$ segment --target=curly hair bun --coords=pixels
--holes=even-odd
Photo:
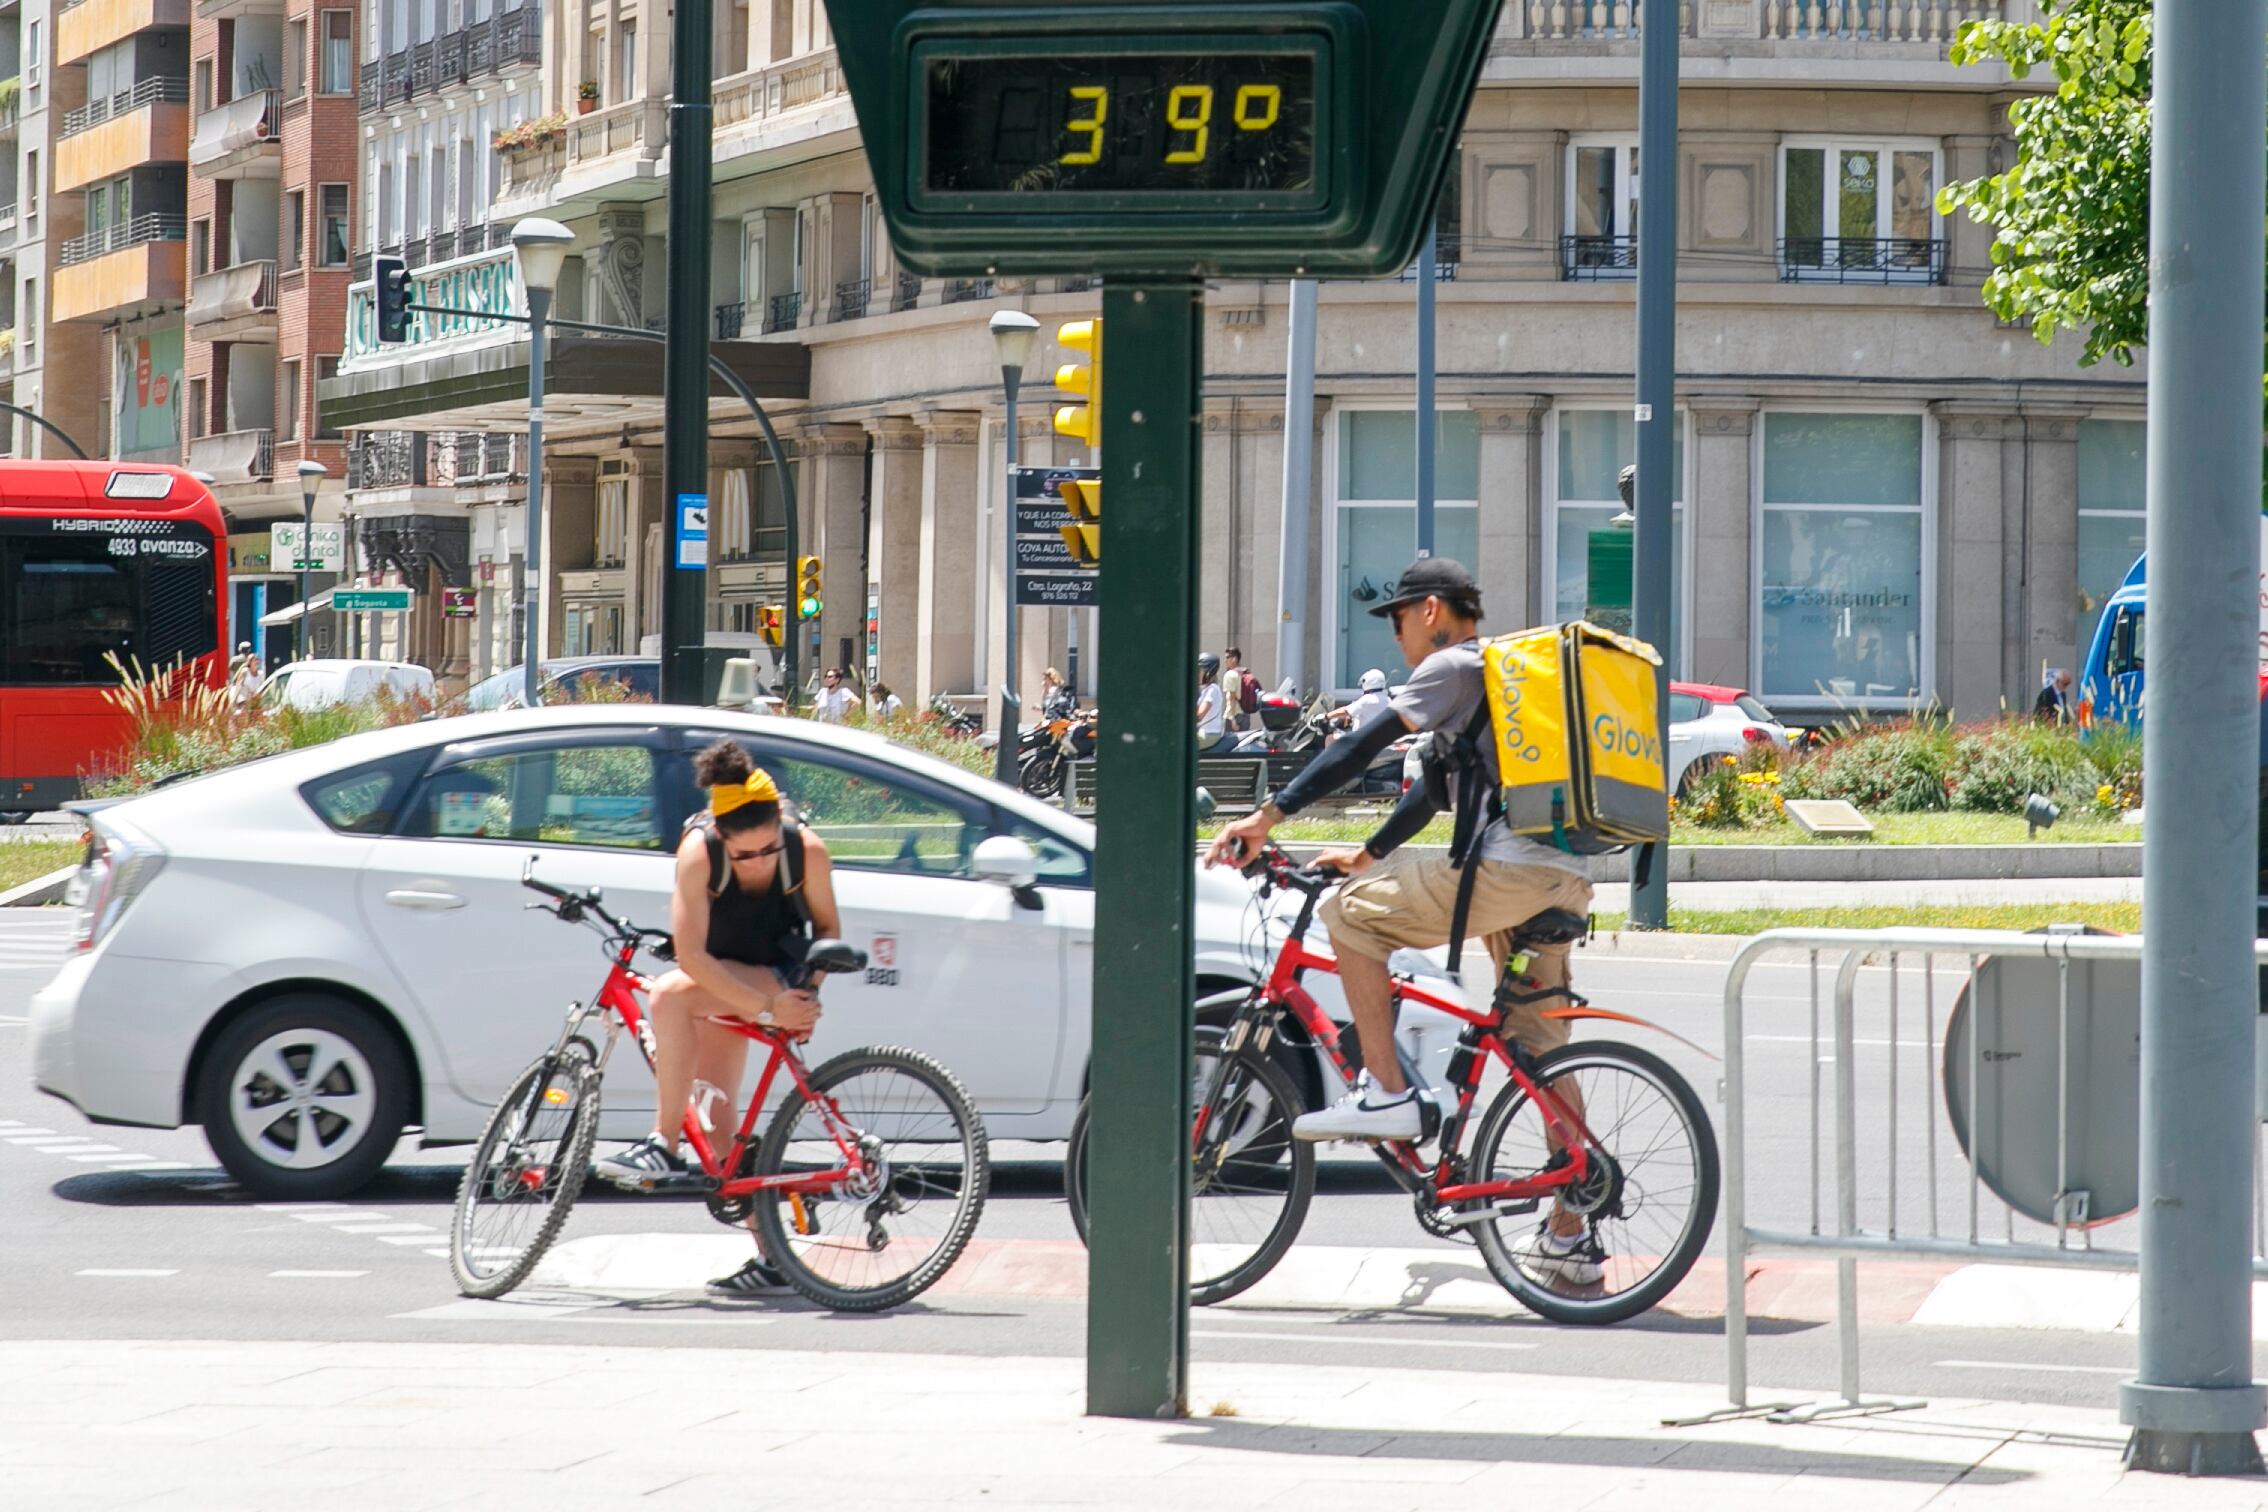
[[[719,739],[698,754],[695,767],[695,781],[703,788],[744,784],[755,769],[752,757],[742,745],[732,738]]]

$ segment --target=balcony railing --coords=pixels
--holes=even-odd
[[[186,311],[187,324],[194,327],[214,322],[275,313],[277,264],[273,259],[245,262],[194,278]]]
[[[2005,7],[2000,0],[1907,0],[1893,5],[1881,0],[1808,0],[1808,4],[1767,0],[1763,7],[1763,36],[1772,40],[1949,43],[1962,22],[1973,19],[1999,19]]]
[[[1811,238],[1781,238],[1778,245],[1782,281],[1824,281],[1846,283],[1938,283],[1944,279],[1946,242],[1939,238]]]
[[[358,432],[347,447],[347,487],[354,490],[408,487],[418,481],[423,472],[418,454],[420,437],[412,431]]]
[[[270,90],[244,94],[197,116],[188,153],[191,165],[209,165],[237,151],[274,140],[281,104],[280,91]]]
[[[351,260],[351,282],[357,283],[370,281],[373,277],[373,254],[369,252],[355,253]]]
[[[942,297],[944,303],[974,302],[994,298],[994,281],[990,278],[959,278],[948,280]]]
[[[19,208],[17,202],[12,201],[0,206],[0,245],[5,245],[13,242],[17,229],[19,217]]]
[[[1570,235],[1561,237],[1561,278],[1571,281],[1623,280],[1632,276],[1637,266],[1637,239],[1633,236]]]
[[[273,479],[273,431],[263,428],[231,431],[195,438],[188,445],[188,463],[192,469],[210,473],[216,482],[223,484]]]
[[[67,137],[89,129],[108,120],[157,103],[186,103],[190,95],[187,78],[149,77],[138,81],[122,91],[89,100],[83,107],[64,113],[59,137]]]
[[[742,301],[715,305],[714,313],[714,332],[716,340],[732,340],[741,338],[746,306]]]
[[[434,231],[427,239],[427,254],[430,261],[437,263],[450,260],[459,254],[459,232],[453,228]]]
[[[64,241],[59,248],[58,261],[59,266],[74,266],[117,251],[148,243],[186,240],[186,218],[179,214],[146,214]]]
[[[425,267],[430,261],[427,238],[420,237],[406,241],[402,255],[409,268],[415,269]]]
[[[915,308],[921,296],[923,280],[915,275],[901,272],[897,277],[894,291],[893,308],[896,312]]]
[[[526,4],[498,13],[432,39],[404,46],[380,58],[364,57],[358,107],[366,114],[483,76],[541,63],[540,19],[532,0]]]
[[[772,296],[768,302],[764,333],[769,334],[792,328],[801,317],[802,297],[800,291]]]
[[[872,290],[872,282],[869,278],[839,282],[836,287],[833,311],[833,318],[838,321],[862,318],[867,314]]]

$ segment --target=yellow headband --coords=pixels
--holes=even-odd
[[[743,783],[717,785],[709,789],[711,813],[718,817],[725,816],[750,803],[763,802],[778,803],[780,794],[771,776],[762,769],[755,769]]]

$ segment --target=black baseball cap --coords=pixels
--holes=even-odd
[[[1480,591],[1476,580],[1462,564],[1446,557],[1424,556],[1413,562],[1395,582],[1393,595],[1369,610],[1374,617],[1386,617],[1395,609],[1433,596],[1455,604],[1469,604],[1478,612]]]

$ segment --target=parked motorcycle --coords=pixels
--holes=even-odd
[[[977,738],[984,724],[980,716],[962,710],[941,694],[934,697],[929,707],[933,716],[954,735],[969,738]]]
[[[1319,693],[1303,707],[1288,681],[1273,694],[1262,697],[1259,713],[1260,727],[1241,736],[1225,754],[1267,759],[1271,785],[1295,775],[1321,748],[1344,729],[1340,710],[1329,693]],[[1412,735],[1386,748],[1365,772],[1356,792],[1386,796],[1398,795],[1403,789],[1403,764],[1408,748],[1423,737]]]
[[[1033,727],[1039,741],[1021,761],[1018,782],[1024,792],[1043,799],[1055,797],[1063,791],[1072,761],[1093,756],[1098,716],[1092,711],[1066,716],[1060,716]]]

